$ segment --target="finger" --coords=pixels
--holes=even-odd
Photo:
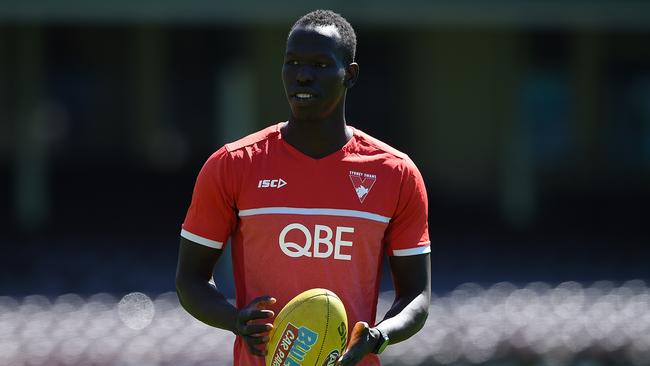
[[[256,298],[250,302],[248,306],[254,307],[260,310],[265,308],[273,304],[277,301],[274,297],[268,295],[264,295]]]
[[[245,336],[251,336],[257,334],[265,333],[269,332],[273,329],[273,325],[268,323],[266,324],[251,324],[243,325],[241,328],[240,334],[244,335]]]
[[[270,319],[274,317],[274,312],[270,310],[259,310],[243,309],[238,315],[237,321],[243,325],[247,324],[252,321],[258,323],[260,322],[256,320],[265,319]]]
[[[365,330],[370,328],[367,322],[363,321],[358,321],[353,328],[352,333],[360,333],[364,331]]]
[[[266,339],[266,342],[268,342],[268,336],[244,336],[244,340],[251,354],[255,356],[259,356],[263,357],[267,354],[266,347],[264,340]]]
[[[249,306],[241,310],[240,311],[237,316],[237,321],[240,325],[241,328],[251,321],[262,319],[270,319],[274,317],[275,313],[270,310],[257,310],[251,309],[249,304]]]
[[[346,350],[350,350],[354,346],[366,339],[369,331],[369,327],[368,323],[363,321],[358,321],[354,326],[350,334],[350,335]]]
[[[250,310],[252,311],[245,312],[242,317],[241,319],[245,322],[250,320],[271,318],[275,315],[273,311],[269,310]]]
[[[341,358],[340,357],[336,364],[338,366],[350,366],[355,365],[358,361],[358,357],[355,356],[349,353],[345,353]]]
[[[264,349],[259,349],[255,347],[257,346],[250,344],[248,344],[248,347],[251,354],[255,356],[264,357],[266,354],[266,350]]]
[[[345,366],[355,365],[362,357],[364,354],[359,343],[349,346],[343,354],[339,359],[339,364]]]
[[[250,345],[256,345],[254,346],[262,345],[268,343],[268,342],[270,338],[266,335],[255,335],[251,336],[247,336],[245,337],[245,341]]]

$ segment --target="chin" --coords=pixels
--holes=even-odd
[[[300,120],[315,120],[322,119],[323,117],[321,111],[311,110],[307,110],[303,108],[292,108],[292,113],[294,118]]]

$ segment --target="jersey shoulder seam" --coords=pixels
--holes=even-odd
[[[279,128],[277,124],[268,127],[261,130],[248,135],[235,141],[228,143],[224,145],[226,150],[231,153],[236,151],[269,139],[276,138],[279,132]]]
[[[389,154],[401,160],[408,160],[409,158],[407,154],[402,152],[386,143],[376,138],[375,138],[360,130],[355,128],[355,133],[360,141],[376,149]]]

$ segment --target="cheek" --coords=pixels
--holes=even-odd
[[[341,68],[339,70],[338,68],[337,77],[338,79],[340,84],[344,84],[346,75],[346,73],[345,69]]]
[[[328,86],[332,88],[339,88],[343,86],[344,86],[345,80],[345,70],[340,70],[334,71],[329,75],[328,80]]]

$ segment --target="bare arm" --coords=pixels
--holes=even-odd
[[[199,320],[211,326],[235,332],[235,322],[237,309],[226,300],[225,296],[209,283],[215,265],[222,254],[222,250],[210,248],[190,241],[181,237],[176,276],[176,288],[181,305],[192,315]]]
[[[392,344],[406,340],[416,333],[423,327],[428,315],[431,293],[431,277],[430,254],[389,258],[396,296],[392,306],[383,319],[377,326],[383,333],[388,335]]]
[[[389,257],[390,265],[396,294],[394,302],[382,321],[374,328],[370,328],[366,322],[358,322],[352,330],[349,343],[346,352],[340,360],[340,365],[348,366],[356,364],[367,354],[372,352],[380,341],[379,329],[389,337],[391,345],[405,340],[415,334],[423,327],[428,315],[431,289],[431,275],[430,254],[400,257]]]
[[[276,301],[269,296],[260,297],[254,300],[247,306],[239,310],[227,301],[224,295],[210,283],[214,267],[223,251],[206,247],[181,237],[176,276],[176,288],[181,305],[195,318],[211,326],[230,331],[237,335],[242,336],[248,345],[251,353],[261,356],[265,353],[258,345],[267,343],[268,339],[265,333],[271,329],[271,324],[261,324],[255,319],[264,319],[273,317],[273,312],[265,309],[267,305]]]

